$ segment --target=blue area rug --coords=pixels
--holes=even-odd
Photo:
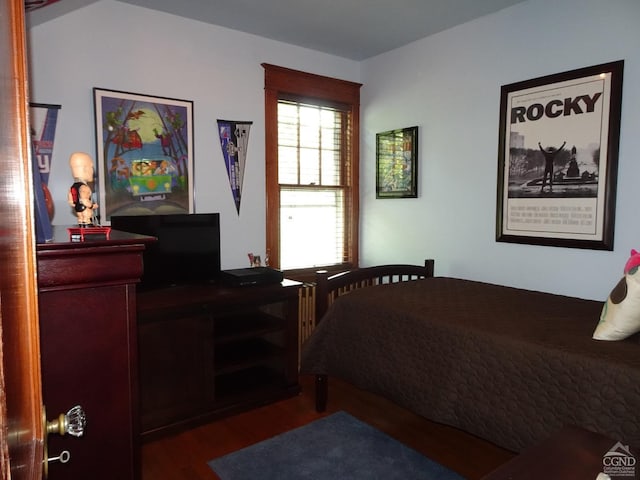
[[[223,480],[295,480],[299,479],[312,480],[371,480],[375,479],[422,480],[464,480],[461,476],[395,440],[384,433],[358,420],[345,412],[339,412],[259,443],[208,462],[212,470]]]

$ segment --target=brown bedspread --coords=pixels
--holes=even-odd
[[[451,278],[436,277],[422,280],[360,289],[338,298],[303,347],[301,372],[326,374],[344,379],[361,388],[380,394],[429,419],[456,427],[514,451],[519,451],[540,441],[564,425],[577,425],[609,436],[624,443],[640,446],[640,346],[637,337],[618,342],[595,341],[591,337],[603,305],[599,302]]]

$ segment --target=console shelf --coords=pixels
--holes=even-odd
[[[226,343],[231,343],[248,338],[254,338],[269,333],[282,331],[284,330],[281,318],[276,317],[259,313],[241,315],[227,319],[219,319],[216,323],[216,334],[215,339],[216,345],[222,345]]]
[[[261,365],[265,364],[271,360],[279,360],[283,359],[286,353],[285,349],[277,346],[259,337],[257,337],[246,341],[227,344],[223,347],[219,347],[215,348],[214,368],[216,375],[226,374],[247,369],[256,365]]]
[[[141,434],[144,441],[297,394],[300,390],[298,379],[298,290],[301,283],[285,280],[280,284],[242,287],[202,286],[178,287],[142,292],[137,294],[138,314],[139,367],[141,410]]]

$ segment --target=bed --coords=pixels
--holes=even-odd
[[[301,373],[316,375],[316,408],[321,411],[326,407],[328,379],[333,376],[380,395],[431,420],[458,428],[515,452],[534,445],[566,425],[579,426],[640,447],[640,347],[637,336],[616,342],[592,340],[592,335],[602,308],[601,302],[447,277],[434,276],[434,262],[428,259],[424,266],[394,265],[365,268],[337,275],[318,274],[316,286],[318,325],[303,346],[301,357]]]

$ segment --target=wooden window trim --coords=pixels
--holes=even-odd
[[[278,119],[277,110],[279,98],[285,95],[294,95],[299,97],[347,104],[352,124],[351,153],[351,171],[348,181],[350,188],[348,221],[350,226],[348,234],[349,243],[347,253],[349,266],[357,267],[359,263],[359,135],[360,88],[362,84],[309,73],[264,63],[262,65],[265,71],[265,163],[266,199],[266,247],[270,257],[270,265],[279,268],[280,264],[279,252],[280,212],[280,204],[278,184]]]

